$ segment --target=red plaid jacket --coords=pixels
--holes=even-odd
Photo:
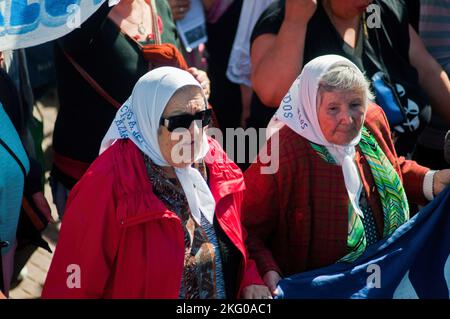
[[[274,270],[285,276],[334,263],[347,253],[348,214],[348,199],[341,167],[327,163],[316,154],[307,140],[285,126],[279,131],[279,169],[275,174],[267,175],[261,174],[260,168],[264,165],[256,161],[245,173],[246,190],[243,206],[243,223],[248,232],[247,244],[251,257],[256,261],[259,271],[262,276],[269,270]],[[389,126],[385,114],[379,106],[370,104],[366,117],[365,125],[376,139],[379,145],[402,179],[409,202],[423,204],[427,202],[423,194],[422,188],[424,176],[429,169],[402,157],[397,157],[391,137]],[[380,238],[383,227],[383,215],[380,201],[369,166],[359,148],[357,147],[356,161],[369,202],[373,210]],[[269,139],[267,146],[270,151],[271,145]]]

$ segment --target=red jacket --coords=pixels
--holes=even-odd
[[[55,254],[47,276],[42,295],[43,298],[178,298],[181,282],[185,249],[183,228],[176,214],[168,210],[165,206],[153,193],[141,153],[131,141],[119,140],[96,160],[70,193]],[[248,260],[244,244],[244,234],[240,220],[240,208],[245,186],[242,174],[238,167],[228,159],[215,140],[210,140],[210,150],[205,159],[209,170],[209,185],[216,202],[216,216],[221,227],[242,254],[241,272],[239,276],[241,289],[250,284],[263,284],[253,261]],[[79,288],[72,288],[77,282],[75,277],[76,273],[70,265],[79,265]],[[226,157],[226,162],[207,163],[211,158],[218,155]]]
[[[243,223],[248,232],[247,245],[251,258],[255,260],[261,275],[272,269],[286,276],[331,264],[347,254],[348,218],[348,198],[341,166],[329,164],[319,157],[310,145],[308,141],[287,127],[282,127],[279,136],[279,169],[275,174],[269,175],[260,174],[261,163],[254,163],[244,174],[247,188],[242,209]],[[376,105],[369,105],[364,125],[375,138],[389,160],[397,171],[403,183],[409,201],[421,204],[427,203],[422,191],[423,179],[428,169],[402,157],[398,158],[395,151],[386,117],[381,108]],[[383,213],[379,196],[375,186],[369,165],[357,146],[356,151],[356,162],[369,203],[373,210],[378,232],[381,237],[383,228]]]

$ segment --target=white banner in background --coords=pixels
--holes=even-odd
[[[0,51],[23,48],[38,45],[62,37],[77,28],[101,6],[105,0],[0,0]],[[109,5],[115,4],[120,1],[109,0]]]

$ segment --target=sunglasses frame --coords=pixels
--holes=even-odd
[[[171,116],[167,118],[165,118],[161,117],[160,121],[160,125],[163,126],[167,128],[169,132],[173,132],[175,130],[179,128],[182,128],[189,129],[189,128],[193,121],[197,120],[201,120],[202,124],[202,128],[203,128],[209,125],[212,119],[213,110],[209,108],[195,113],[196,114],[191,114],[187,113],[178,115]],[[176,119],[178,118],[190,118],[189,126],[187,127],[180,125],[176,127],[172,127],[176,124],[172,124],[175,118]],[[207,122],[205,125],[205,120],[207,120]]]

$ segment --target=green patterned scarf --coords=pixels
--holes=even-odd
[[[409,208],[405,192],[399,176],[374,138],[367,129],[363,126],[361,140],[358,144],[368,162],[381,200],[384,218],[383,238],[390,236],[397,228],[409,219]],[[349,216],[349,222],[347,244],[349,253],[340,260],[342,262],[351,262],[358,258],[365,250],[367,246],[365,231],[361,217],[355,212],[350,202],[349,204],[348,214]],[[326,147],[309,142],[311,146],[322,159],[331,164],[336,164],[336,162]]]

